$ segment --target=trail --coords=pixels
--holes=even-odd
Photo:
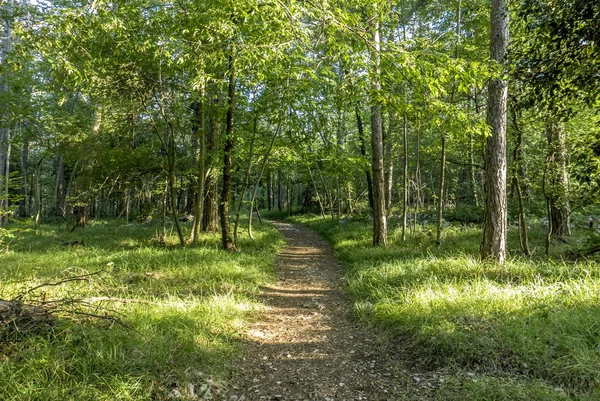
[[[315,233],[305,228],[281,222],[274,222],[275,227],[286,237],[287,246],[278,259],[279,282],[263,289],[262,294],[266,306],[257,322],[247,329],[247,347],[245,358],[235,370],[225,400],[379,400],[428,399],[429,389],[403,367],[375,337],[371,332],[358,324],[352,314],[352,307],[341,280],[340,266],[333,253],[331,246]]]

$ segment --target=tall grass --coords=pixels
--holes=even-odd
[[[33,295],[50,299],[70,297],[91,302],[108,298],[114,300],[94,303],[102,307],[96,313],[105,313],[104,307],[112,310],[129,328],[103,320],[60,316],[48,331],[26,334],[0,344],[0,400],[163,400],[176,388],[184,399],[193,388],[196,396],[217,391],[228,366],[238,349],[241,330],[258,306],[255,296],[260,285],[273,278],[273,260],[282,244],[282,238],[272,227],[256,226],[256,241],[240,238],[241,252],[227,253],[220,250],[218,234],[204,234],[198,246],[177,247],[175,237],[168,237],[166,245],[154,242],[156,227],[144,225],[125,225],[114,222],[102,222],[70,234],[59,227],[44,227],[42,234],[22,228],[12,227],[17,236],[0,258],[0,299],[9,299],[29,288],[49,280],[90,272],[101,272],[89,281],[67,283],[54,287],[42,287]],[[84,240],[85,246],[65,246],[60,243]]]
[[[376,248],[371,246],[371,230],[368,221],[343,221],[341,225],[330,219],[298,217],[294,219],[319,231],[333,244],[345,268],[345,279],[354,298],[356,312],[363,321],[385,329],[391,341],[404,350],[407,360],[425,370],[449,370],[456,373],[437,393],[440,399],[553,399],[585,397],[591,399],[600,396],[600,274],[596,261],[568,263],[560,259],[560,247],[549,261],[541,257],[543,234],[541,230],[532,232],[532,245],[539,248],[538,255],[531,260],[519,255],[517,234],[511,232],[509,245],[511,256],[506,264],[500,267],[478,261],[480,229],[472,227],[447,228],[442,247],[435,247],[428,228],[420,229],[415,238],[403,243],[397,229],[391,229],[391,246]]]

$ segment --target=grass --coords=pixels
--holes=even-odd
[[[59,226],[44,226],[41,234],[15,225],[9,231],[13,237],[0,255],[0,299],[9,299],[29,288],[49,280],[90,272],[102,272],[92,280],[65,283],[59,286],[39,288],[32,296],[51,299],[68,297],[87,300],[100,297],[123,298],[130,302],[104,302],[97,305],[113,310],[130,329],[102,320],[77,319],[66,315],[60,316],[49,330],[28,334],[0,344],[0,400],[162,400],[176,387],[185,398],[185,389],[194,386],[196,396],[208,396],[218,388],[239,348],[242,328],[259,306],[255,299],[259,286],[272,279],[274,258],[283,243],[281,236],[270,226],[255,226],[256,241],[241,237],[240,252],[228,253],[219,251],[219,234],[203,234],[199,246],[177,247],[175,236],[169,237],[166,244],[158,244],[153,240],[157,227],[137,224],[126,225],[116,222],[99,222],[89,227],[69,234]],[[60,241],[85,241],[82,247],[63,246]]]
[[[463,226],[449,227],[445,230],[442,247],[433,246],[432,228],[420,229],[413,239],[403,243],[396,222],[390,222],[390,246],[377,248],[371,247],[371,229],[368,221],[344,220],[341,225],[332,220],[306,216],[292,218],[318,231],[332,243],[345,268],[345,279],[355,302],[356,314],[366,323],[382,328],[390,342],[403,349],[406,357],[420,369],[451,372],[450,377],[436,392],[438,399],[529,400],[598,399],[600,394],[600,271],[596,261],[566,263],[557,256],[564,250],[557,244],[554,257],[549,260],[543,259],[543,230],[532,230],[530,241],[537,250],[532,260],[518,255],[518,233],[509,232],[510,259],[503,267],[481,263],[477,258],[481,232],[479,228]]]

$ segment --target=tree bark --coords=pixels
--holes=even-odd
[[[500,77],[490,79],[488,92],[489,96],[487,114],[487,121],[492,130],[486,141],[486,151],[484,165],[485,174],[483,231],[481,249],[481,258],[491,260],[501,264],[505,262],[506,254],[507,217],[506,176],[507,163],[506,158],[506,113],[508,89],[507,82]],[[508,42],[508,13],[506,0],[492,0],[491,13],[491,58],[501,65],[505,64]]]
[[[373,32],[373,43],[374,49],[371,56],[373,85],[372,90],[373,92],[371,102],[371,138],[372,160],[373,194],[373,207],[372,211],[373,223],[373,245],[378,246],[385,246],[387,243],[387,228],[385,208],[385,184],[384,175],[383,144],[382,107],[380,100],[377,98],[381,89],[380,67],[381,63],[380,46],[380,33],[379,22],[376,20]],[[378,15],[374,18],[378,19]]]

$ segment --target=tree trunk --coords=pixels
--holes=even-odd
[[[59,156],[57,162],[56,174],[55,193],[55,213],[60,216],[65,217],[66,212],[65,203],[65,168],[63,158],[62,156]]]
[[[259,185],[263,175],[270,155],[274,144],[281,131],[282,126],[282,122],[280,118],[280,120],[275,133],[269,144],[269,146],[263,158],[261,166],[257,180],[254,186],[251,198],[250,203],[248,218],[248,233],[250,238],[254,239],[252,232],[252,214],[253,206],[255,206],[256,197]],[[257,206],[256,208],[257,215],[261,221],[259,210]]]
[[[29,146],[29,138],[27,134],[25,134],[23,140],[23,144],[20,163],[22,179],[20,193],[21,197],[19,201],[19,216],[23,218],[27,217],[29,214],[29,210],[28,206],[29,202],[28,183],[28,168]]]
[[[257,132],[258,118],[258,114],[255,108],[254,113],[253,124],[253,128],[252,135],[249,147],[249,152],[245,176],[244,186],[240,194],[240,198],[237,204],[236,209],[236,214],[234,227],[234,231],[233,235],[234,245],[237,246],[238,232],[239,223],[241,215],[241,209],[243,205],[244,199],[249,186],[250,181],[250,177],[252,166],[252,162],[254,158],[254,148],[255,140]],[[252,201],[249,209],[250,211],[250,216],[251,218],[253,207],[253,201]],[[251,230],[249,230],[249,234],[252,239]],[[260,179],[260,178],[257,182],[256,187]]]
[[[446,164],[446,136],[444,133],[442,136],[442,142],[440,164],[440,179],[438,191],[437,218],[436,228],[437,230],[436,241],[436,245],[441,245],[441,236],[443,215],[444,197],[445,176]]]
[[[205,188],[203,199],[203,203],[202,230],[206,232],[215,232],[219,230],[218,211],[218,184],[219,178],[215,160],[212,156],[217,153],[221,153],[219,147],[219,138],[221,134],[221,122],[217,116],[216,110],[220,108],[222,101],[221,93],[217,91],[216,96],[214,96],[210,103],[212,111],[211,116],[208,120],[208,129],[206,133],[206,153],[209,167],[205,173],[206,177]]]
[[[277,184],[278,185],[277,192],[277,199],[278,209],[281,213],[283,207],[282,192],[282,186],[281,171],[278,171],[277,178],[278,179]]]
[[[359,136],[360,146],[361,155],[366,159],[366,142],[363,124],[360,112],[358,105],[355,106],[355,111],[357,123],[357,127]],[[373,188],[372,175],[370,169],[366,168],[365,173],[367,184],[368,195],[369,207],[372,212],[373,209]]]
[[[500,77],[489,79],[487,121],[491,128],[491,134],[486,141],[486,151],[484,164],[485,174],[483,231],[481,249],[481,258],[492,260],[500,264],[504,263],[506,256],[507,215],[506,182],[506,171],[507,167],[506,154],[506,130],[507,82]],[[501,65],[505,64],[508,42],[508,13],[506,0],[492,0],[491,13],[491,58]]]
[[[235,96],[236,74],[234,63],[235,46],[232,45],[232,53],[229,57],[229,72],[228,95],[228,104],[226,120],[225,146],[223,156],[223,184],[221,192],[220,219],[221,217],[221,238],[223,250],[230,251],[235,250],[235,245],[231,233],[229,219],[229,200],[232,183],[231,171],[234,142],[234,122]]]
[[[409,174],[408,133],[408,124],[406,112],[403,116],[403,141],[404,149],[403,172],[403,210],[402,233],[402,241],[406,241],[407,221],[408,208],[409,196],[409,180],[408,178]]]
[[[268,174],[267,193],[267,207],[270,212],[274,207],[273,183],[272,174],[270,170]]]
[[[373,244],[376,246],[385,246],[387,243],[387,229],[385,207],[385,190],[383,148],[382,106],[380,101],[375,97],[371,99],[371,138],[372,160],[373,194],[373,207],[372,211],[373,223]],[[380,34],[379,21],[376,21],[373,31],[373,42],[374,50],[372,51],[373,83],[373,92],[376,97],[381,90],[380,69],[381,60],[380,49]],[[374,18],[378,19],[378,15]]]
[[[10,146],[10,112],[8,109],[0,118],[0,216],[0,226],[4,223],[8,222],[8,206],[9,198],[7,177],[9,172]],[[6,65],[6,56],[11,49],[14,0],[10,0],[2,6],[4,12],[2,16],[3,18],[3,25],[1,42],[0,47],[0,65]],[[6,70],[0,77],[0,94],[4,96],[8,96],[10,91],[8,71]],[[6,102],[7,107],[11,102]]]
[[[388,130],[383,132],[384,152],[384,169],[385,191],[385,203],[386,213],[390,213],[392,205],[393,174],[393,142],[392,133],[395,128],[393,119],[394,117],[393,112],[389,109],[388,116]]]
[[[568,177],[566,167],[566,153],[564,127],[561,122],[549,115],[546,121],[546,130],[548,145],[548,182],[546,186],[546,190],[549,201],[550,213],[550,219],[552,223],[551,237],[554,238],[562,237],[571,235],[570,226],[570,208],[568,196]]]
[[[206,149],[205,121],[204,100],[204,86],[200,91],[200,98],[197,103],[195,110],[195,116],[193,128],[193,135],[197,144],[196,157],[196,164],[198,168],[198,178],[196,183],[196,187],[194,205],[194,219],[190,241],[193,245],[197,243],[204,212],[204,194],[206,179],[205,167]]]
[[[511,108],[513,119],[513,123],[516,135],[513,157],[512,181],[517,198],[519,207],[519,230],[521,247],[524,253],[528,256],[531,254],[528,241],[528,232],[521,186],[522,174],[523,171],[521,163],[522,159],[522,146],[523,142],[522,133],[518,123],[517,111],[513,108]]]

